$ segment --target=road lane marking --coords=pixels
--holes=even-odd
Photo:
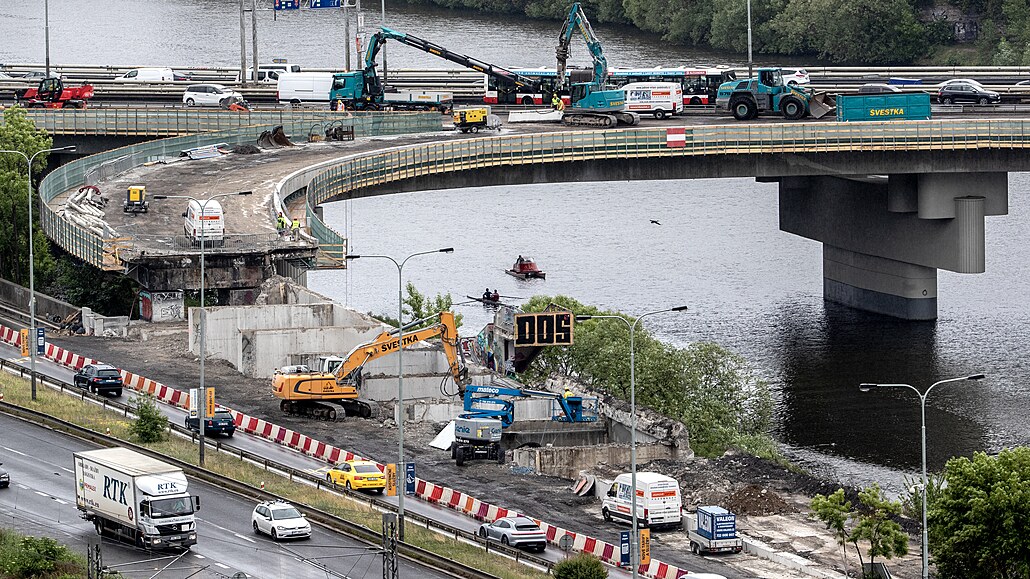
[[[65,505],[69,504],[69,503],[61,499],[54,497],[50,497],[52,498],[57,502],[60,504]]]
[[[217,566],[224,569],[230,569],[231,567],[227,565],[220,563],[216,563],[218,562],[214,563]]]
[[[201,559],[205,559],[206,557],[202,555],[194,553],[193,556],[196,558]]]
[[[0,447],[10,452],[23,456],[27,457],[30,456],[25,453],[3,446],[5,447]]]
[[[237,533],[233,533],[234,535],[235,536],[239,538],[256,544],[256,541],[253,539]]]
[[[45,497],[49,497],[50,496],[46,493],[38,491],[34,491],[37,495]]]

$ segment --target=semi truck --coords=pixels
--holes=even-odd
[[[195,514],[200,509],[200,498],[188,493],[188,482],[182,469],[126,448],[116,447],[74,453],[74,472],[76,487],[76,505],[84,519],[93,523],[98,535],[109,535],[131,541],[138,547],[150,549],[188,548],[198,542]]]

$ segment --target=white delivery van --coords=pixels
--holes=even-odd
[[[667,527],[672,528],[680,528],[682,524],[681,515],[682,500],[678,481],[671,477],[651,472],[637,472],[637,511],[638,525],[653,528]],[[631,473],[624,473],[617,477],[602,500],[602,515],[606,521],[618,520],[629,524],[632,520]]]
[[[174,80],[174,74],[172,68],[166,68],[151,67],[147,68],[139,68],[130,70],[121,76],[118,77],[114,80],[122,82],[169,82]]]
[[[300,73],[301,69],[299,65],[280,64],[263,64],[258,66],[258,82],[270,84],[277,83],[280,75],[287,72]],[[253,74],[253,68],[249,66],[246,70],[246,79],[251,82]],[[240,76],[238,72],[236,76],[236,81],[240,82]]]
[[[182,214],[184,218],[184,232],[187,238],[194,244],[200,244],[202,235],[204,244],[221,245],[224,238],[224,217],[223,210],[219,202],[215,200],[209,200],[203,205],[196,200],[190,200],[187,210]]]
[[[296,73],[280,73],[277,85],[277,98],[279,103],[300,104],[306,102],[328,103],[333,81],[333,74],[328,72],[298,72]]]
[[[652,114],[657,120],[682,112],[683,108],[683,98],[682,87],[677,83],[653,82],[640,82],[625,85],[619,88],[625,91],[627,110],[633,112],[641,114]]]

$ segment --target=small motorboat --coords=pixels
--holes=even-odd
[[[540,270],[532,258],[519,256],[519,257],[511,268],[505,271],[508,274],[521,279],[527,279],[534,278],[545,279],[546,273]]]
[[[470,295],[465,296],[469,299],[480,302],[487,306],[497,306],[503,303],[499,300],[487,299],[482,296],[478,297]]]

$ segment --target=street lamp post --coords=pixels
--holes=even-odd
[[[747,0],[747,28],[748,72],[749,78],[753,77],[752,41],[752,31],[751,8],[751,0]]]
[[[875,388],[908,388],[915,392],[920,399],[921,413],[921,438],[922,470],[921,476],[922,494],[922,579],[928,579],[928,539],[927,516],[927,493],[926,436],[925,401],[932,389],[941,384],[963,381],[977,381],[985,378],[985,374],[975,374],[967,376],[942,380],[934,383],[923,393],[909,384],[879,383],[862,383],[859,387],[860,391],[867,392]]]
[[[398,362],[398,392],[397,413],[398,435],[398,453],[397,478],[406,477],[404,457],[404,427],[403,404],[404,399],[403,390],[403,367],[402,363],[403,351],[403,267],[408,260],[416,256],[438,253],[450,253],[454,251],[453,246],[436,250],[424,251],[411,254],[399,262],[391,256],[383,255],[347,255],[346,260],[353,260],[363,258],[376,258],[390,260],[398,269],[398,348],[397,352]],[[398,500],[398,540],[404,541],[404,488],[398,488],[397,496]]]
[[[44,0],[45,24],[45,73],[48,78],[50,75],[50,53],[49,30],[49,13],[48,0]]]
[[[26,160],[28,167],[28,208],[29,212],[28,219],[29,271],[30,293],[29,305],[30,319],[29,338],[31,342],[29,349],[30,355],[30,366],[31,400],[36,401],[36,378],[35,369],[36,347],[36,326],[34,280],[33,203],[32,172],[32,165],[35,158],[42,153],[59,152],[75,152],[75,145],[41,150],[30,156],[19,150],[0,150],[0,153],[19,154]]]
[[[205,463],[205,427],[207,399],[205,384],[206,328],[205,289],[205,246],[206,232],[202,224],[200,228],[200,247],[201,251],[200,264],[200,330],[199,347],[200,351],[199,380],[198,422],[199,428],[199,449],[198,464],[203,467]],[[217,194],[201,200],[189,195],[155,195],[154,200],[173,199],[187,199],[197,203],[200,207],[200,213],[201,217],[205,214],[207,203],[218,198],[236,195],[250,195],[253,191],[241,191],[237,192]]]
[[[637,492],[636,422],[635,387],[635,349],[634,339],[635,329],[638,323],[647,316],[667,312],[676,312],[688,310],[688,306],[679,306],[647,312],[637,317],[632,323],[624,317],[612,315],[579,315],[575,317],[576,321],[584,321],[592,319],[609,319],[618,320],[626,324],[629,330],[630,340],[631,434],[631,479],[632,495],[630,549],[631,555],[632,575],[634,579],[638,578],[639,563],[639,536],[637,506]]]

